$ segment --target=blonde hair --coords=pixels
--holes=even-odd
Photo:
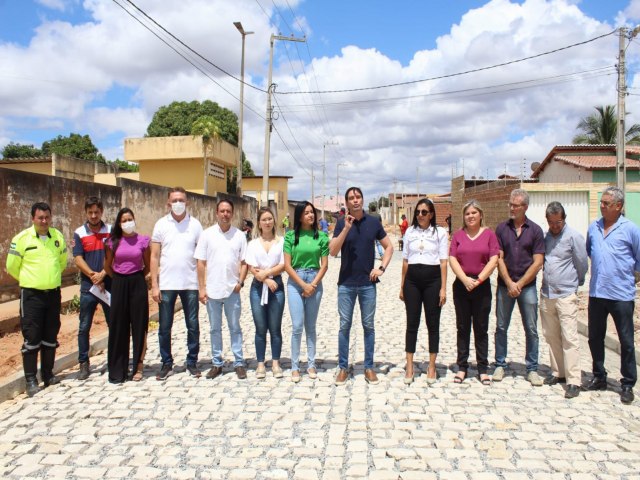
[[[479,211],[480,215],[480,226],[483,226],[484,211],[480,204],[477,200],[473,199],[471,200],[470,200],[466,203],[465,204],[462,209],[462,213],[463,227],[466,227],[465,220],[464,222],[464,218],[466,211],[470,208],[474,208]]]

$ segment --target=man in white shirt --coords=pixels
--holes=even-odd
[[[196,264],[194,254],[196,246],[202,232],[202,227],[199,221],[187,213],[187,200],[186,191],[181,187],[175,187],[169,191],[167,205],[171,211],[156,222],[151,239],[151,259],[150,268],[153,300],[159,303],[159,325],[158,336],[162,367],[155,379],[164,380],[173,373],[173,358],[171,352],[171,332],[174,316],[175,301],[179,295],[182,304],[187,331],[187,342],[188,352],[186,362],[186,369],[189,374],[197,378],[202,375],[197,365],[199,349],[199,325],[198,282]]]
[[[220,375],[224,363],[222,353],[222,314],[223,308],[230,332],[231,348],[234,355],[234,369],[239,379],[247,379],[242,348],[242,333],[240,325],[241,302],[239,293],[244,284],[244,280],[247,274],[247,266],[245,262],[245,256],[247,244],[244,233],[232,225],[234,207],[230,200],[223,199],[218,202],[216,212],[218,223],[201,233],[194,256],[197,261],[197,267],[199,290],[199,301],[206,305],[209,317],[212,354],[212,367],[205,377],[212,379]]]

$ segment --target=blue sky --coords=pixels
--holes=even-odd
[[[231,23],[238,20],[256,33],[247,37],[246,79],[264,90],[271,33],[307,35],[307,44],[276,42],[274,65],[279,134],[271,138],[271,173],[292,175],[292,198],[309,198],[312,169],[316,195],[322,189],[319,180],[324,142],[339,143],[326,149],[327,185],[335,185],[336,164],[341,163],[341,182],[352,183],[357,179],[372,196],[390,192],[394,181],[407,192],[416,189],[416,175],[423,176],[421,190],[448,192],[452,172],[480,175],[521,174],[525,161],[539,161],[555,144],[570,143],[579,119],[601,104],[615,103],[616,35],[540,59],[471,75],[356,93],[283,95],[298,90],[339,90],[407,82],[502,63],[578,43],[607,33],[624,23],[634,26],[640,16],[640,1],[543,1],[401,1],[275,0],[205,0],[141,0],[134,3],[214,63],[238,76],[241,38]],[[111,159],[123,157],[123,138],[143,135],[155,109],[174,100],[211,99],[238,113],[238,82],[210,69],[218,85],[202,75],[144,29],[111,0],[0,0],[0,147],[11,141],[39,145],[45,140],[72,132],[90,135],[104,155]],[[265,94],[246,88],[245,151],[257,174],[262,172]],[[639,51],[637,40],[628,48],[630,92],[636,92],[636,63]],[[628,97],[631,123],[639,106],[634,95]],[[500,86],[525,81],[518,88]]]

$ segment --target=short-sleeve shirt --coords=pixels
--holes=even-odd
[[[338,285],[357,286],[371,285],[370,274],[374,266],[375,254],[375,240],[383,240],[387,235],[380,221],[365,213],[360,220],[355,220],[341,248],[341,263],[338,281]],[[334,230],[334,238],[338,237],[344,228],[344,218],[338,221]]]
[[[464,273],[469,276],[478,276],[492,257],[499,254],[499,247],[498,240],[494,232],[487,228],[472,240],[468,236],[465,230],[461,229],[455,232],[452,237],[450,247],[450,256],[456,258]]]
[[[159,279],[159,290],[198,290],[197,269],[197,262],[193,255],[203,229],[199,221],[188,214],[178,223],[170,213],[156,222],[151,239],[152,242],[160,244],[161,248]]]
[[[405,232],[403,243],[403,260],[407,260],[408,264],[440,265],[440,260],[448,260],[448,234],[444,228],[437,226],[423,229],[418,226],[412,226]]]
[[[240,280],[240,266],[245,259],[247,244],[245,233],[232,226],[224,233],[217,224],[203,231],[198,242],[194,255],[195,260],[203,260],[207,262],[206,275],[206,292],[208,297],[212,299],[223,299],[229,297]]]
[[[292,230],[286,233],[284,241],[284,253],[291,255],[291,266],[295,269],[320,269],[320,259],[329,255],[328,242],[328,236],[323,232],[318,232],[317,238],[314,238],[314,232],[310,230],[300,230],[299,234],[298,245],[295,245],[295,231]]]
[[[81,256],[93,272],[100,272],[103,270],[105,257],[104,248],[104,243],[110,236],[111,226],[102,222],[98,232],[93,232],[88,222],[75,230],[74,235],[74,243],[72,251],[72,257]],[[81,292],[88,292],[93,284],[92,280],[82,272],[81,274]],[[105,288],[110,292],[111,278],[107,275],[104,280]]]
[[[536,223],[525,217],[525,221],[522,226],[520,235],[518,238],[512,218],[499,224],[495,232],[500,246],[500,250],[504,252],[504,260],[509,276],[514,282],[523,277],[527,270],[533,264],[533,254],[545,254],[544,235],[542,229]],[[500,285],[506,285],[500,276],[498,280]],[[535,276],[533,281],[525,286],[535,285],[536,281]]]
[[[245,262],[255,268],[263,269],[269,269],[275,266],[284,264],[283,247],[284,242],[282,237],[279,237],[271,246],[268,253],[264,248],[259,237],[248,243],[246,254]]]
[[[150,237],[136,233],[130,236],[123,236],[118,243],[117,250],[114,252],[114,256],[112,268],[114,272],[124,275],[129,275],[144,270],[145,266],[144,261],[144,251],[149,247],[150,241]],[[112,238],[108,238],[107,243],[108,247],[113,250]]]

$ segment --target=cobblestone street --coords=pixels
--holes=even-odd
[[[204,375],[210,366],[209,324],[204,306],[200,308],[201,330],[200,364],[204,376],[198,380],[184,373],[186,338],[182,313],[175,315],[173,350],[178,371],[162,383],[154,378],[160,367],[157,332],[150,332],[144,381],[117,386],[108,384],[104,370],[106,354],[92,358],[93,375],[85,382],[76,380],[77,370],[65,371],[62,384],[46,389],[30,400],[23,395],[0,405],[0,477],[13,479],[36,478],[127,478],[334,479],[367,477],[373,479],[499,479],[544,478],[571,479],[640,478],[640,410],[638,401],[627,407],[619,401],[619,357],[607,350],[608,392],[583,392],[575,400],[565,400],[562,386],[531,387],[524,379],[524,334],[516,308],[509,333],[510,370],[502,382],[482,387],[472,368],[465,383],[454,384],[456,349],[455,323],[451,292],[442,314],[438,369],[440,380],[430,388],[426,383],[427,333],[423,320],[418,343],[419,375],[411,386],[403,384],[405,317],[404,305],[398,298],[402,255],[397,251],[379,286],[376,319],[376,366],[381,384],[368,386],[363,377],[362,331],[357,310],[352,333],[353,376],[343,388],[332,384],[337,362],[337,277],[340,259],[330,259],[318,324],[319,379],[310,381],[304,369],[301,383],[291,383],[288,368],[283,379],[274,379],[269,369],[266,380],[255,379],[254,327],[248,301],[248,285],[243,290],[244,353],[249,367],[248,380],[238,380],[231,367],[228,330],[224,325],[225,375],[210,381]],[[283,366],[289,368],[291,324],[287,306],[283,323]],[[548,375],[548,350],[539,327],[541,376]],[[584,338],[581,355],[585,382],[590,376],[590,354]],[[490,359],[493,359],[494,310],[490,326]],[[306,360],[306,347],[303,341],[301,358]],[[449,270],[449,290],[454,276]]]

